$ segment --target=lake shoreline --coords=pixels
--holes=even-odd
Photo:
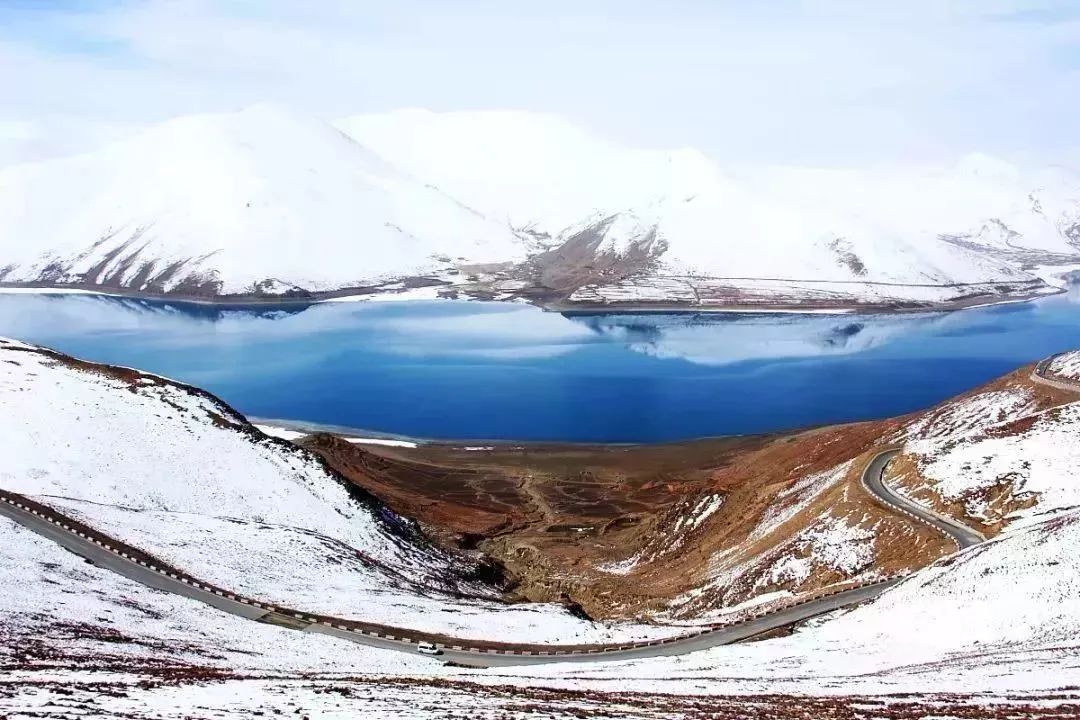
[[[410,448],[426,447],[478,451],[498,451],[525,450],[529,451],[594,450],[668,448],[692,444],[761,439],[783,437],[847,426],[881,421],[877,418],[836,423],[826,423],[770,432],[709,435],[673,440],[629,442],[610,442],[555,440],[523,440],[460,438],[453,439],[420,437],[309,421],[249,416],[247,421],[266,434],[284,439],[290,439],[286,434],[310,435],[322,433],[332,435],[360,444],[395,446]],[[267,432],[267,428],[284,433]]]
[[[933,405],[1027,362],[1080,345],[1080,301],[1069,294],[1034,302],[955,313],[888,315],[681,315],[566,317],[531,306],[460,302],[379,303],[361,308],[332,304],[301,311],[255,305],[244,311],[164,302],[21,294],[0,297],[0,334],[56,349],[86,360],[138,368],[208,389],[252,419],[293,432],[328,432],[373,444],[422,444],[426,447],[531,448],[625,448],[789,432],[900,415]]]
[[[812,301],[751,304],[741,303],[697,305],[675,302],[570,303],[555,301],[530,301],[527,297],[487,298],[467,295],[454,298],[422,298],[427,301],[526,303],[546,311],[571,316],[610,315],[695,315],[703,314],[760,315],[842,315],[861,314],[892,315],[953,312],[969,309],[1034,301],[1068,292],[1068,287],[1046,285],[1037,292],[997,296],[987,294],[943,302],[861,302],[845,303]],[[241,309],[255,307],[270,309],[277,307],[293,309],[334,302],[406,302],[420,299],[407,290],[378,292],[367,288],[355,287],[315,293],[301,297],[248,295],[206,296],[138,291],[84,284],[56,284],[0,282],[0,294],[96,296],[215,307],[221,309]],[[445,286],[422,286],[436,288]]]

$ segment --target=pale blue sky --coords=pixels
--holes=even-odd
[[[126,132],[143,123],[189,112],[228,110],[267,100],[328,117],[413,106],[439,110],[509,108],[555,112],[613,140],[641,146],[696,146],[723,163],[783,163],[835,165],[945,161],[971,151],[1052,161],[1076,157],[1076,120],[1080,115],[1080,4],[1072,0],[908,0],[904,2],[855,0],[728,2],[713,0],[549,0],[529,3],[491,0],[309,0],[0,0],[0,161],[78,150]]]

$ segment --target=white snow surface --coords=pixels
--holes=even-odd
[[[574,301],[687,301],[722,304],[709,296],[730,287],[787,300],[940,301],[976,294],[1000,295],[999,283],[1032,283],[1029,290],[1041,289],[1042,268],[1080,263],[1080,178],[1070,170],[1021,168],[990,157],[970,154],[947,167],[877,168],[865,170],[721,167],[696,149],[635,149],[604,140],[557,116],[510,111],[442,113],[412,110],[340,119],[336,126],[265,104],[234,113],[180,117],[89,154],[0,168],[0,280],[7,282],[86,283],[152,292],[286,293],[384,285],[415,275],[434,276],[454,284],[482,266],[490,270],[560,244],[583,231],[596,239],[593,255],[625,257],[642,251],[656,260],[651,268],[619,282],[576,290]],[[432,299],[439,288],[399,287],[356,298]],[[519,278],[503,277],[496,296],[512,298]]]
[[[1072,403],[1061,407],[1027,413],[1033,424],[1021,433],[995,433],[995,427],[1006,423],[991,411],[985,427],[909,441],[905,450],[918,457],[920,472],[946,500],[963,500],[970,517],[988,518],[987,499],[982,491],[1007,481],[1011,486],[1012,497],[1035,497],[1038,502],[1027,510],[1018,511],[1010,518],[1014,525],[1025,525],[1034,520],[1080,505],[1080,482],[1077,478],[1076,469],[1080,460],[1080,403]]]
[[[674,533],[689,532],[697,529],[723,505],[725,498],[724,494],[711,494],[703,497],[685,514],[675,522]]]
[[[571,643],[632,639],[677,634],[678,628],[585,622],[554,604],[506,605],[494,602],[499,594],[491,587],[458,578],[473,565],[468,559],[445,555],[424,542],[411,522],[352,499],[343,482],[329,474],[314,456],[263,435],[218,402],[177,385],[137,373],[131,381],[96,372],[73,369],[20,343],[0,339],[0,435],[5,441],[0,460],[0,487],[67,508],[117,537],[231,589],[312,611],[339,612],[348,617],[481,639],[505,639],[511,631],[516,639]],[[281,558],[304,558],[295,568]]]
[[[979,154],[967,155],[950,167],[877,168],[870,170],[791,168],[722,168],[696,149],[642,150],[613,144],[556,116],[519,112],[434,112],[411,110],[346,118],[338,126],[379,153],[487,213],[504,215],[514,227],[533,234],[539,246],[550,246],[584,228],[598,227],[603,238],[597,252],[621,255],[633,248],[666,246],[659,272],[685,278],[720,277],[739,281],[776,279],[783,290],[791,280],[897,283],[907,288],[840,287],[842,294],[925,297],[928,286],[1035,278],[1010,257],[1027,252],[1075,257],[1080,236],[1080,177],[1062,168],[1028,170]],[[651,274],[635,290],[649,293]],[[661,300],[674,288],[657,289]],[[630,285],[628,300],[639,299]]]
[[[846,462],[834,468],[818,473],[814,473],[801,477],[777,496],[749,537],[748,541],[753,542],[765,537],[781,527],[812,503],[815,498],[832,485],[840,481],[849,473],[852,463]]]
[[[89,272],[88,281],[144,289],[174,290],[186,279],[221,281],[221,293],[252,293],[259,282],[266,294],[280,294],[292,288],[327,290],[436,271],[458,262],[504,262],[521,257],[520,242],[502,222],[490,220],[395,166],[323,122],[265,104],[231,114],[187,116],[166,122],[131,138],[85,155],[0,169],[0,267],[14,265],[2,278],[7,281],[33,281],[50,274],[50,264],[59,263],[55,282],[73,282]]]
[[[422,671],[428,663],[406,655],[376,649],[320,635],[291,632],[209,609],[200,602],[148,588],[86,562],[50,541],[26,530],[5,518],[0,518],[0,568],[4,581],[0,583],[0,635],[13,632],[23,636],[54,640],[65,652],[75,657],[102,652],[102,644],[65,628],[88,623],[100,625],[132,638],[136,643],[108,643],[106,652],[132,660],[153,657],[255,671],[345,672],[360,669],[371,672]],[[0,644],[0,656],[16,648]]]
[[[873,544],[875,534],[872,530],[853,526],[842,518],[825,516],[793,537],[791,545],[798,553],[784,555],[768,570],[770,583],[803,582],[810,577],[812,572],[830,568],[851,577],[871,567],[875,558]]]
[[[305,437],[308,433],[292,430],[282,427],[267,424],[255,423],[253,426],[266,435],[290,441]]]
[[[916,456],[921,474],[944,499],[963,502],[968,516],[990,520],[987,490],[1002,483],[1011,484],[1010,496],[1017,498],[1035,497],[1034,507],[1017,511],[1008,519],[1012,525],[1019,526],[1080,505],[1080,486],[1075,469],[1080,461],[1080,402],[1044,410],[1037,409],[1030,392],[1020,387],[980,393],[949,403],[908,427],[905,452]],[[1028,420],[1031,426],[1013,430],[1016,420]]]
[[[255,673],[318,673],[334,676],[374,673],[391,677],[439,675],[498,685],[576,687],[599,690],[710,694],[791,693],[821,695],[898,693],[1047,691],[1078,684],[1080,669],[1075,640],[1080,630],[1080,518],[1075,511],[1052,522],[1009,534],[946,563],[939,563],[868,605],[814,623],[786,638],[713,649],[685,656],[616,663],[572,664],[473,671],[438,667],[420,658],[366,648],[332,638],[257,624],[211,610],[194,601],[150,590],[86,563],[46,540],[0,519],[0,629],[53,640],[76,658],[84,654],[173,659]],[[74,636],[63,628],[82,623],[104,626],[139,640],[141,644],[100,643],[87,636]],[[48,670],[23,675],[48,678]]]
[[[1021,388],[1007,388],[976,393],[959,399],[947,402],[907,426],[904,431],[908,439],[914,440],[923,439],[977,436],[995,424],[1022,416],[1035,406],[1034,398],[1028,390]]]
[[[419,443],[411,441],[382,438],[350,437],[343,438],[351,443],[356,444],[378,445],[383,446],[394,447],[417,448]]]
[[[1049,364],[1048,371],[1053,375],[1057,375],[1067,379],[1080,380],[1080,352],[1075,351],[1062,354],[1058,356]]]
[[[489,599],[458,600],[447,597],[436,581],[418,582],[411,576],[398,577],[371,565],[366,551],[310,529],[227,517],[211,517],[197,514],[138,510],[39,495],[37,499],[112,536],[121,537],[204,580],[243,594],[287,607],[419,631],[448,634],[458,638],[495,640],[513,637],[522,642],[578,643],[647,638],[678,634],[682,629],[611,623],[590,623],[561,613],[556,607],[545,604],[507,604],[496,602],[497,593],[488,591]]]
[[[67,652],[75,670],[66,675],[59,669],[12,672],[11,679],[76,678],[84,657],[166,658],[257,674],[382,675],[396,688],[402,676],[439,676],[495,685],[574,687],[600,691],[699,694],[788,693],[818,695],[871,695],[885,693],[1048,693],[1080,683],[1080,510],[1074,509],[1067,471],[1055,480],[1053,470],[1074,468],[1076,405],[1066,405],[1057,416],[1042,413],[1022,446],[986,446],[1010,459],[1032,458],[1031,485],[1041,487],[1047,513],[1028,515],[992,541],[939,562],[869,604],[810,623],[788,637],[713,649],[684,656],[615,663],[569,664],[473,671],[440,667],[421,658],[374,650],[331,638],[262,625],[217,612],[197,602],[150,590],[89,564],[4,519],[0,521],[0,634],[48,641]],[[140,381],[134,385],[56,365],[19,343],[0,340],[0,435],[6,442],[0,460],[0,487],[38,495],[65,493],[69,499],[44,498],[133,533],[161,534],[156,550],[205,563],[216,548],[235,553],[246,543],[269,545],[265,552],[308,552],[326,539],[300,532],[295,520],[317,513],[316,533],[354,532],[353,540],[374,542],[363,549],[393,560],[400,553],[367,528],[366,511],[350,505],[302,455],[203,421],[220,407],[172,386]],[[248,708],[289,689],[271,684],[246,688],[227,684],[138,689],[122,701],[137,710],[195,701],[202,707]],[[138,642],[104,642],[70,629],[77,624],[112,629]],[[252,477],[227,475],[238,491],[216,486],[234,466],[222,450],[237,454]],[[827,477],[801,482],[791,497],[803,503]],[[413,691],[421,704],[457,690],[433,687]],[[195,556],[182,546],[208,543],[224,532],[227,541]],[[38,704],[45,693],[30,693],[17,708]],[[1023,403],[1023,397],[999,398],[996,403]],[[143,423],[137,430],[128,413]]]
[[[1080,677],[1080,657],[1076,638],[1080,635],[1080,512],[1074,511],[1050,521],[1014,531],[922,571],[873,602],[803,629],[788,638],[717,648],[686,656],[594,666],[540,667],[525,672],[509,668],[492,671],[492,683],[517,675],[517,682],[535,684],[538,677],[575,686],[678,692],[688,687],[711,693],[785,692],[858,695],[891,692],[985,692],[991,690],[1049,690],[1074,685]]]
[[[351,443],[358,444],[379,445],[384,446],[414,448],[418,447],[418,442],[386,438],[371,438],[365,437],[343,436],[344,439]],[[270,436],[290,441],[305,437],[308,433],[274,425],[257,423],[253,425],[262,432]]]

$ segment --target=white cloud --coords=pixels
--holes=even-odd
[[[596,336],[588,328],[557,313],[540,311],[529,305],[508,305],[502,306],[485,303],[455,308],[456,313],[452,315],[401,315],[378,318],[379,326],[399,333],[452,339],[455,343],[496,339],[505,343],[548,343],[585,341]]]
[[[139,301],[72,295],[59,298],[28,294],[0,295],[0,335],[18,337],[48,345],[59,341],[92,337],[138,335],[140,347],[157,349],[202,347],[213,348],[234,343],[254,344],[286,341],[308,347],[308,358],[285,356],[274,361],[279,364],[296,364],[350,347],[353,342],[369,343],[381,352],[411,357],[479,358],[506,361],[548,358],[572,352],[585,344],[602,340],[596,332],[557,313],[544,312],[528,305],[464,303],[448,308],[404,304],[400,307],[363,303],[321,303],[294,314],[279,312],[268,315],[249,312],[224,312],[220,316],[194,315]],[[339,337],[340,344],[335,347],[333,337]],[[318,341],[318,349],[309,345]]]
[[[145,0],[105,3],[97,10],[63,10],[64,4],[16,3],[16,10],[0,10],[0,121],[38,123],[49,118],[72,117],[87,124],[143,122],[189,112],[230,109],[265,100],[296,106],[329,117],[416,105],[442,110],[506,107],[555,112],[620,141],[647,146],[698,146],[721,162],[838,164],[950,157],[973,150],[1054,157],[1073,144],[1073,119],[1080,108],[1075,89],[1080,61],[1080,16],[1072,2],[1006,1],[866,3],[857,0],[759,3],[674,1],[669,3],[555,0],[540,4],[420,0],[402,2]],[[68,129],[63,150],[100,141],[100,135],[78,142]],[[21,153],[48,151],[7,134],[7,143],[23,142]]]
[[[732,315],[728,317],[714,317],[704,322],[681,316],[610,316],[594,318],[592,325],[609,342],[625,342],[629,349],[659,358],[679,358],[695,364],[720,366],[749,360],[807,358],[860,353],[889,343],[898,337],[948,322],[949,316],[936,314],[886,315]]]

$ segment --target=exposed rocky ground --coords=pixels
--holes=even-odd
[[[787,435],[651,447],[468,449],[435,445],[355,454],[332,436],[306,440],[371,493],[345,487],[340,476],[306,451],[267,437],[208,394],[133,370],[105,368],[5,340],[0,346],[0,390],[5,406],[0,481],[186,567],[263,595],[396,618],[399,624],[438,623],[455,632],[488,632],[502,637],[593,638],[633,635],[642,626],[603,625],[568,614],[559,606],[491,603],[500,591],[475,575],[478,549],[504,561],[521,597],[572,599],[597,615],[698,623],[791,593],[904,569],[924,568],[871,603],[804,624],[789,635],[671,658],[475,671],[252,622],[129,582],[8,521],[0,521],[0,717],[249,717],[260,713],[348,717],[360,712],[425,717],[963,717],[1071,717],[1079,710],[1080,486],[1075,481],[1078,395],[1030,381],[1030,367],[924,413],[894,420],[820,429]],[[980,526],[995,539],[957,555],[944,539],[874,503],[858,481],[857,469],[873,448],[903,443],[905,455],[888,480],[938,503],[940,510]],[[392,511],[408,504],[421,528]],[[1075,358],[1065,357],[1057,368],[1070,373]]]
[[[596,618],[698,619],[750,601],[768,602],[838,584],[918,569],[955,550],[950,540],[881,506],[861,485],[859,474],[872,448],[907,440],[909,446],[891,465],[887,479],[920,500],[992,536],[1001,530],[1013,513],[1036,505],[1038,494],[1025,487],[1023,463],[963,489],[947,501],[916,470],[984,432],[1005,441],[1029,430],[1043,412],[1047,421],[1067,419],[1054,409],[1075,400],[1073,393],[1033,383],[1028,367],[921,415],[893,420],[824,428],[789,435],[698,441],[674,445],[625,447],[489,446],[476,450],[433,443],[415,448],[359,446],[324,433],[301,440],[345,475],[404,514],[416,518],[450,547],[478,548],[505,566],[518,596],[531,600],[572,602]],[[1073,431],[1063,428],[1063,443]]]
[[[663,446],[611,447],[502,447],[476,451],[440,445],[413,448],[359,447],[326,434],[302,440],[347,477],[420,522],[451,545],[479,548],[505,566],[520,596],[532,600],[563,600],[580,605],[591,617],[696,619],[754,600],[774,600],[854,580],[864,580],[921,567],[951,550],[952,545],[928,528],[915,525],[881,507],[860,484],[862,461],[873,446],[899,425],[894,421],[822,429],[782,436],[700,441]]]
[[[944,694],[914,697],[810,697],[778,694],[747,696],[682,696],[487,685],[436,679],[338,678],[334,679],[304,678],[253,679],[194,668],[168,674],[114,675],[76,680],[0,681],[0,702],[21,702],[23,709],[7,717],[147,717],[183,720],[282,715],[305,718],[352,718],[360,714],[404,718],[475,718],[487,720],[608,718],[622,720],[805,720],[917,720],[934,717],[1013,720],[1075,718],[1080,711],[1080,690],[1066,688],[1052,698],[1013,696],[997,698],[979,694]]]

